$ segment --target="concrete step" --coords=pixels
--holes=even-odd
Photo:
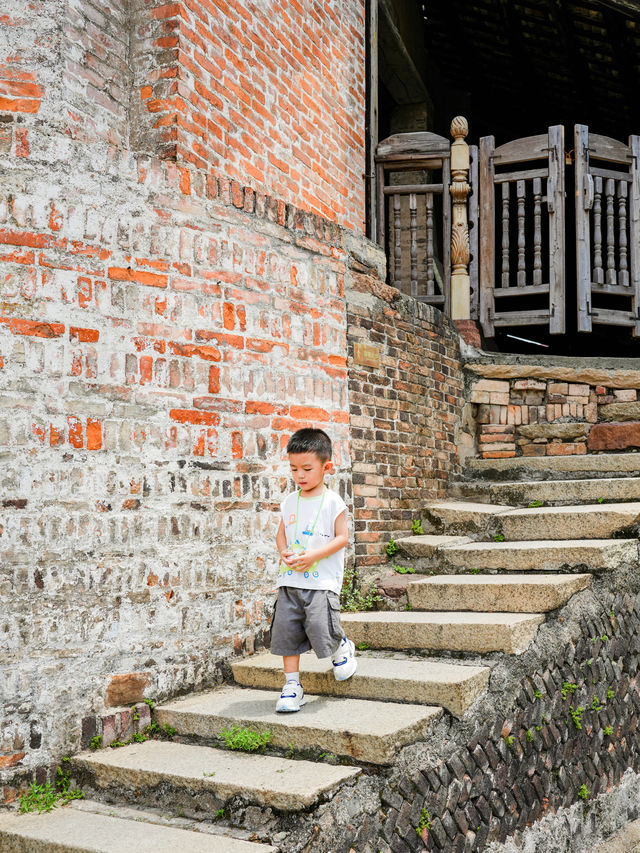
[[[517,506],[527,506],[533,500],[539,500],[546,504],[560,505],[603,502],[607,504],[617,502],[640,501],[640,477],[619,477],[617,478],[529,481],[522,482],[512,481],[493,483],[480,482],[465,484],[456,484],[449,492],[449,497],[462,500],[484,501]]]
[[[460,501],[439,501],[437,502],[430,502],[425,506],[422,526],[431,533],[435,533],[451,535],[473,533],[485,533],[495,522],[495,517],[514,508],[510,506]]]
[[[530,508],[513,510],[501,514],[499,518],[503,535],[509,540],[573,540],[577,538],[590,539],[605,539],[626,530],[635,528],[640,522],[640,502],[611,504]]]
[[[399,749],[409,743],[425,738],[432,724],[442,713],[442,708],[425,705],[386,703],[356,699],[306,695],[307,703],[299,713],[276,714],[274,709],[278,692],[230,687],[177,700],[154,709],[154,717],[161,725],[168,724],[181,735],[214,738],[224,729],[234,725],[246,726],[261,732],[270,730],[272,734],[270,745],[283,748],[292,747],[298,750],[317,749],[375,764],[390,763]]]
[[[278,853],[276,847],[239,840],[226,836],[218,836],[123,818],[87,812],[64,806],[50,813],[17,815],[10,813],[0,814],[0,849],[5,853],[96,853],[179,853],[184,850],[193,853]]]
[[[539,615],[503,613],[421,612],[415,610],[407,612],[378,612],[342,614],[342,624],[349,638],[358,643],[368,643],[372,648],[405,649],[416,648],[435,651],[440,650],[483,653],[495,651],[501,651],[511,654],[519,654],[528,647],[544,617]]]
[[[517,457],[501,459],[467,459],[465,472],[469,479],[483,477],[494,479],[514,479],[514,475],[523,479],[531,475],[533,479],[561,477],[563,472],[572,472],[589,476],[598,476],[636,474],[640,472],[640,453],[603,453],[571,456],[543,457]]]
[[[408,556],[413,557],[423,557],[428,559],[433,558],[438,556],[441,548],[456,545],[461,545],[472,541],[470,537],[465,536],[432,535],[427,534],[403,537],[395,540],[401,551]]]
[[[440,548],[437,554],[448,567],[467,571],[475,569],[488,570],[504,569],[508,571],[551,571],[563,568],[612,569],[624,564],[636,564],[638,560],[638,541],[634,539],[601,539],[573,540],[534,540],[510,542],[475,542]]]
[[[357,768],[333,766],[306,761],[295,761],[253,753],[234,752],[204,746],[151,740],[144,743],[80,754],[72,758],[72,766],[81,783],[103,792],[111,788],[126,797],[141,803],[153,801],[155,788],[160,785],[179,793],[179,797],[198,802],[215,811],[237,794],[259,805],[289,811],[298,811],[310,807],[322,796],[331,795],[338,785],[353,778],[360,772]]]
[[[423,661],[358,655],[358,669],[355,675],[346,681],[338,682],[334,679],[331,660],[318,660],[311,652],[301,656],[301,680],[305,689],[311,693],[359,698],[442,706],[460,717],[487,685],[490,670],[486,667],[471,666],[441,662]],[[232,664],[234,678],[242,685],[280,691],[283,682],[282,657],[262,653]]]
[[[462,611],[515,613],[541,613],[553,610],[567,602],[572,595],[588,586],[591,579],[590,574],[528,574],[511,574],[507,575],[439,575],[414,581],[408,585],[408,599],[414,609],[443,611]]]

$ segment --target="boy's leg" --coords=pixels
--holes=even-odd
[[[283,665],[285,676],[285,684],[276,705],[276,712],[296,712],[306,701],[300,681],[299,672],[300,653],[308,650],[312,647],[303,629],[304,610],[298,599],[298,590],[282,586],[279,591],[271,631],[271,652],[283,656]]]
[[[354,643],[346,638],[340,622],[340,608],[339,597],[336,593],[326,590],[304,590],[306,607],[306,619],[304,625],[305,631],[317,656],[321,658],[332,657],[334,675],[337,681],[349,679],[356,671],[357,665]]]
[[[283,667],[286,678],[286,680],[295,680],[299,682],[299,673],[300,655],[290,655],[288,656],[283,656]]]

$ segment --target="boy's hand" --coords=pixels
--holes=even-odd
[[[302,572],[308,570],[317,562],[318,558],[316,551],[310,550],[293,555],[293,558],[287,564],[296,571]]]
[[[281,558],[284,563],[288,566],[293,567],[293,563],[295,562],[295,558],[298,556],[297,553],[287,549],[281,553]]]

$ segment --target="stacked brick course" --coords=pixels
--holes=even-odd
[[[576,382],[542,378],[480,379],[472,383],[468,401],[474,406],[474,416],[477,426],[478,456],[488,459],[585,454],[593,452],[634,449],[640,447],[640,408],[635,387],[622,388],[604,384],[607,380],[606,375],[597,382]]]

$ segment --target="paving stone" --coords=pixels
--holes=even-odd
[[[409,612],[372,612],[349,614],[342,614],[342,624],[347,635],[356,643],[367,643],[373,648],[403,649],[418,648],[429,650],[465,651],[483,653],[495,651],[517,654],[525,650],[530,644],[544,617],[518,614],[484,614],[449,612],[419,612],[414,610]]]
[[[545,540],[606,539],[626,529],[636,526],[640,521],[640,501],[623,503],[598,505],[524,508],[504,513],[500,516],[501,530],[507,540]]]
[[[413,581],[408,588],[409,601],[413,607],[428,610],[469,610],[479,612],[512,612],[541,613],[555,609],[568,601],[571,596],[589,585],[592,576],[585,574],[568,574],[562,575],[540,574],[511,574],[507,575],[440,575]]]
[[[373,763],[389,763],[403,745],[425,738],[434,721],[442,714],[441,708],[422,705],[379,702],[356,699],[306,695],[307,702],[300,712],[292,714],[275,714],[276,694],[267,691],[230,687],[191,696],[160,706],[154,711],[159,724],[172,726],[178,734],[211,739],[232,725],[248,726],[257,731],[271,731],[271,745],[285,748],[292,746],[296,749],[319,749]]]
[[[155,741],[118,748],[79,754],[72,759],[73,767],[90,775],[93,787],[104,790],[114,785],[142,791],[165,783],[181,789],[190,795],[209,794],[224,802],[239,794],[256,803],[275,808],[296,811],[309,807],[321,796],[333,791],[339,784],[358,775],[359,769],[351,767],[340,767],[305,761],[293,761],[261,755],[232,752],[197,745]]]
[[[479,569],[487,570],[504,569],[508,571],[547,571],[579,566],[595,569],[613,569],[625,564],[635,564],[638,560],[638,541],[634,539],[570,539],[553,541],[543,540],[492,542],[475,542],[444,548],[439,552],[448,566],[464,570]]]
[[[81,853],[160,853],[177,853],[182,850],[191,853],[276,853],[277,848],[270,845],[257,844],[224,836],[218,836],[144,822],[82,811],[70,808],[62,808],[46,814],[0,814],[0,849],[5,853],[60,853],[65,850]]]
[[[443,706],[457,716],[461,715],[486,687],[490,670],[486,667],[454,664],[445,662],[419,661],[358,656],[358,671],[348,681],[336,682],[330,660],[318,660],[311,652],[301,656],[301,681],[311,694],[335,695],[366,699],[376,699],[383,695],[386,700]],[[282,658],[263,653],[232,664],[234,676],[238,683],[252,687],[282,689]]]
[[[634,472],[640,471],[640,454],[632,453],[604,453],[600,454],[588,454],[576,456],[568,456],[492,459],[485,459],[469,458],[466,462],[466,468],[469,472],[479,475],[493,471],[504,472],[522,471],[525,476],[527,471],[536,472],[544,472],[551,476],[564,471],[581,471],[597,473]]]

